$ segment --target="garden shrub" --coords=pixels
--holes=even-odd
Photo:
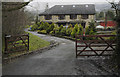
[[[74,39],[76,32],[76,31],[75,27],[74,27],[71,33],[71,35]]]
[[[80,23],[79,27],[81,31],[83,31],[83,27]]]
[[[62,29],[63,27],[63,25],[60,25],[59,29],[59,33]]]
[[[77,35],[79,34],[80,35],[84,34],[83,33],[83,28],[81,24],[80,24],[78,28]]]
[[[74,27],[74,28],[77,33],[79,26],[77,23]]]
[[[37,30],[38,26],[37,24],[33,24],[32,28],[31,26],[31,31],[33,31]]]
[[[52,34],[50,35],[54,34],[52,30],[49,34]]]
[[[85,34],[88,35],[95,35],[96,33],[96,29],[94,25],[93,24],[92,22],[91,25],[85,28],[87,29],[84,31],[86,31]]]
[[[37,33],[40,33],[42,31],[38,30]]]
[[[95,23],[92,21],[88,23],[90,24],[88,25],[90,26],[86,27],[85,34],[88,35],[95,35],[96,33]],[[94,37],[86,37],[88,38],[84,38],[87,40],[97,39]]]
[[[92,26],[94,25],[89,25],[91,26],[86,27],[85,34],[88,35],[96,35],[96,29]],[[94,37],[86,37],[88,38],[84,38],[87,40],[97,39]]]
[[[89,35],[90,29],[89,31],[89,27],[86,27],[85,30],[85,35]]]
[[[72,26],[71,28],[67,28],[66,33],[67,36],[70,36],[72,31]]]
[[[89,26],[90,24],[89,28],[93,30],[93,32],[96,32],[95,22],[92,20],[93,21],[89,22]]]
[[[60,34],[59,30],[56,30],[55,33],[55,35],[60,35]]]
[[[46,30],[41,30],[42,33],[46,33]]]
[[[117,35],[117,34],[116,30],[111,33],[113,35]]]
[[[31,25],[26,25],[25,28],[29,28],[30,26]]]
[[[80,25],[76,24],[73,29],[71,33],[71,35],[74,39],[75,35],[76,34],[80,34],[81,36],[83,32],[83,28],[82,25]]]
[[[54,35],[57,28],[57,26],[55,26],[53,30],[53,33]]]
[[[58,25],[57,27],[56,25],[53,30],[53,32],[55,35],[59,35],[60,34],[59,29]]]
[[[28,30],[31,31],[33,31],[32,28],[33,25],[30,25]]]
[[[50,26],[50,30],[52,31],[54,29],[55,25],[53,22]]]
[[[112,31],[110,30],[114,30],[114,28],[112,27],[107,27],[107,30]]]
[[[38,30],[38,33],[45,34],[47,33],[46,30]]]
[[[50,28],[47,28],[46,31],[48,35],[50,31]]]
[[[44,22],[41,22],[40,27],[39,25],[38,30],[43,30],[44,28]]]
[[[66,29],[67,28],[63,27],[60,32],[61,34],[61,35],[65,36],[66,34]]]
[[[43,30],[47,30],[49,27],[49,23],[45,22],[44,25]]]
[[[50,27],[46,29],[47,33],[49,34],[50,31],[53,31],[54,27],[54,23],[53,23],[49,26]]]
[[[118,32],[114,31],[110,34],[113,35],[117,35],[117,33]],[[109,37],[110,40],[112,40],[116,39],[116,37]]]
[[[47,30],[49,28],[49,24],[46,22],[44,23],[43,21],[38,28],[38,30]]]
[[[78,29],[77,34],[77,35],[81,35],[81,33],[82,33],[80,29]]]
[[[69,24],[68,28],[72,28],[72,24]]]
[[[40,26],[40,22],[37,23],[38,27]]]
[[[89,35],[95,35],[96,33],[91,29],[89,33]]]

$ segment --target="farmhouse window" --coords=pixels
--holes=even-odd
[[[81,18],[84,19],[88,19],[88,15],[82,15]]]
[[[45,15],[45,20],[49,20],[53,18],[52,17],[51,15]]]
[[[59,20],[65,19],[65,15],[59,15]]]
[[[77,15],[70,15],[70,19],[77,19]]]

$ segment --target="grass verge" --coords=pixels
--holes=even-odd
[[[29,40],[29,46],[30,46],[29,50],[32,51],[39,49],[43,47],[51,45],[50,44],[50,42],[44,40],[37,36],[30,33],[29,32],[30,38],[29,37],[30,42]]]

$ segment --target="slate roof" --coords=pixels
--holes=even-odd
[[[79,5],[56,5],[51,8],[40,14],[38,15],[51,15],[49,14],[53,15],[66,14],[64,15],[75,14],[95,14],[95,5],[93,4],[83,4]]]

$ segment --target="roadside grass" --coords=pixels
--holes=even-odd
[[[29,53],[30,52],[35,51],[39,49],[50,45],[50,42],[44,40],[37,36],[32,34],[33,33],[29,33]],[[21,52],[15,52],[7,54],[4,55],[4,57],[11,57],[18,56],[22,54],[25,54],[27,52],[28,52],[28,51],[19,51]],[[4,53],[5,44],[4,41],[4,37],[3,39],[2,45],[2,49],[3,55]],[[20,42],[22,41],[18,41],[16,42]]]
[[[51,45],[50,44],[50,42],[44,40],[37,36],[30,33],[29,34],[30,38],[28,39],[30,39],[29,43],[30,49],[29,47],[29,51],[33,51],[44,47],[47,46]]]

